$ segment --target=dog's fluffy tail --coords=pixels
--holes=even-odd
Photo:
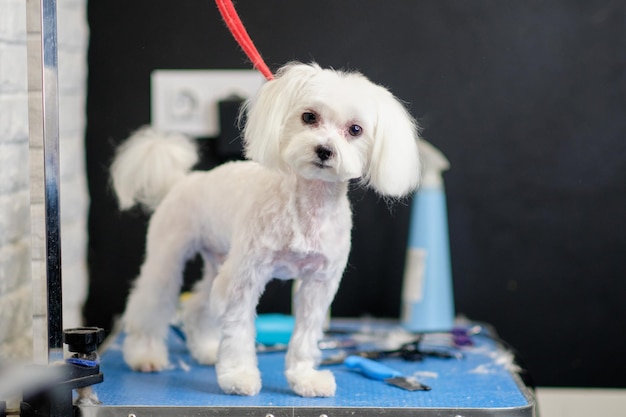
[[[127,209],[138,203],[153,211],[173,186],[188,173],[198,160],[197,148],[191,139],[181,134],[160,132],[150,127],[143,127],[137,131],[125,142],[118,148],[111,169],[112,183],[121,209]]]

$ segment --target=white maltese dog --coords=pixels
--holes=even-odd
[[[204,276],[183,308],[184,329],[191,354],[201,364],[215,364],[219,386],[226,393],[255,396],[262,388],[255,350],[255,310],[259,298],[269,280],[298,278],[302,282],[295,296],[295,325],[286,356],[286,378],[293,391],[304,397],[333,396],[337,387],[332,372],[316,370],[321,355],[318,346],[326,314],[340,282],[351,247],[351,209],[347,194],[350,180],[358,179],[385,197],[397,198],[407,195],[419,184],[418,127],[403,105],[386,89],[373,83],[359,73],[322,69],[316,64],[289,63],[278,71],[276,78],[263,85],[256,98],[246,103],[247,121],[243,133],[246,161],[228,163],[207,172],[190,172],[197,158],[193,142],[180,135],[159,133],[149,128],[141,129],[119,148],[112,167],[112,182],[123,210],[139,203],[155,210],[148,227],[146,259],[129,297],[123,321],[126,334],[123,350],[125,360],[132,369],[148,372],[161,370],[169,364],[166,343],[169,321],[175,313],[185,260],[200,252],[205,264]]]

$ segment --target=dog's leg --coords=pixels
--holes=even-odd
[[[331,280],[303,279],[299,289],[296,294],[295,310],[296,322],[286,358],[286,377],[293,391],[304,397],[326,397],[335,395],[336,385],[333,374],[327,370],[322,371],[314,369],[319,363],[321,353],[318,347],[318,342],[322,335],[323,326],[329,306],[333,299],[338,286],[339,279]]]
[[[268,279],[261,272],[261,268],[250,267],[246,268],[242,267],[243,262],[235,261],[230,257],[221,268],[213,286],[211,296],[212,308],[216,308],[220,316],[222,336],[219,348],[216,369],[218,383],[224,392],[231,394],[244,395],[257,395],[261,388],[261,377],[258,368],[255,346],[255,331],[254,322],[256,306],[260,295]]]
[[[124,327],[126,334],[123,345],[124,359],[131,369],[146,372],[160,371],[168,365],[168,355],[166,343],[169,321],[174,314],[179,287],[174,277],[180,274],[179,268],[170,264],[161,257],[149,256],[142,267],[141,272],[129,297],[124,315]]]
[[[172,228],[167,213],[156,211],[152,218],[147,238],[146,259],[128,299],[123,319],[126,336],[123,345],[123,353],[125,361],[132,369],[147,372],[160,371],[168,365],[168,355],[166,341],[170,320],[174,316],[182,280],[182,271],[191,251],[190,234],[183,223],[177,228]]]
[[[212,256],[204,253],[204,270],[203,279],[195,287],[192,296],[183,306],[183,314],[184,328],[187,338],[187,345],[193,357],[201,364],[213,364],[216,362],[221,332],[216,312],[212,311],[209,300],[217,269],[216,263]]]

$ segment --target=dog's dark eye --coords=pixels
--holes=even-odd
[[[315,113],[309,112],[304,112],[302,115],[302,120],[304,123],[309,125],[314,124],[317,122],[317,116]]]
[[[348,130],[349,134],[354,137],[360,136],[361,135],[363,131],[362,127],[356,124],[352,125],[348,128]]]

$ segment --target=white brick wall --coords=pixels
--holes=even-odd
[[[32,349],[32,304],[31,259],[28,108],[29,100],[27,72],[27,0],[0,0],[0,358],[15,357],[30,358]],[[86,0],[57,0],[58,25],[60,166],[61,174],[61,215],[62,257],[64,288],[64,327],[78,326],[81,321],[80,312],[87,288],[86,255],[86,214],[88,205],[84,161],[83,133],[85,125],[86,61],[88,34],[86,19]],[[31,103],[37,102],[33,96]]]
[[[85,124],[88,30],[86,16],[86,0],[57,0],[58,24],[59,108],[61,199],[61,220],[64,315],[64,327],[74,327],[82,324],[81,311],[87,292],[87,273],[86,258],[88,197],[84,161],[84,134]]]
[[[28,152],[28,99],[26,69],[27,56],[26,47],[26,26],[24,2],[20,0],[0,0],[0,357],[18,357],[27,358],[31,350],[29,340],[32,293],[30,283],[30,228]]]

